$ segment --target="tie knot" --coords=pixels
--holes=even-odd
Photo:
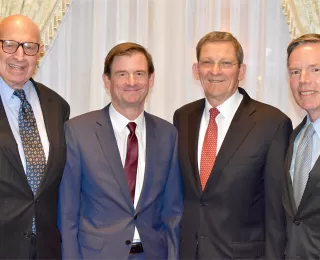
[[[22,89],[16,89],[13,94],[18,97],[21,101],[25,101],[26,99],[25,91]]]
[[[130,132],[130,134],[135,132],[136,126],[137,126],[135,122],[129,122],[127,125],[128,128]]]
[[[306,130],[304,134],[304,138],[311,138],[313,135],[315,131],[312,123],[308,123],[310,124],[308,125]]]
[[[212,108],[209,110],[210,114],[210,121],[212,120],[216,120],[215,119],[220,112],[219,111],[217,108]]]

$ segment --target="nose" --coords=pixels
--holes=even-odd
[[[135,85],[135,78],[133,74],[131,73],[130,72],[128,80],[128,84],[132,86]]]
[[[302,70],[300,76],[300,80],[299,78],[300,84],[302,84],[309,83],[310,81],[310,79],[309,74],[307,70]]]
[[[221,73],[221,69],[220,68],[219,63],[214,63],[212,67],[211,66],[211,70],[212,74],[216,75]]]
[[[14,54],[15,58],[19,61],[22,61],[24,59],[25,55],[24,51],[22,46],[20,45],[17,50]]]

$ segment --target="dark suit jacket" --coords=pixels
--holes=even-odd
[[[63,253],[63,259],[128,259],[135,226],[137,227],[144,250],[145,259],[177,259],[179,246],[179,230],[183,204],[181,179],[177,155],[177,132],[174,126],[163,120],[145,112],[146,132],[146,160],[143,187],[136,210],[134,209],[109,114],[109,105],[103,109],[83,115],[68,121],[66,125],[67,161],[60,189],[59,210],[59,226],[62,235]]]
[[[50,144],[48,160],[44,175],[35,197],[28,183],[20,157],[17,144],[12,132],[1,100],[0,101],[0,259],[28,259],[31,241],[32,220],[34,214],[36,219],[37,238],[37,252],[39,258],[61,259],[60,235],[57,225],[57,209],[58,187],[63,171],[65,160],[64,122],[68,119],[70,110],[68,104],[58,94],[41,84],[36,82],[31,79],[38,93],[49,141]]]
[[[282,188],[283,192],[283,204],[286,211],[287,223],[287,235],[288,239],[286,249],[286,259],[320,259],[320,160],[318,159],[310,172],[308,181],[302,198],[299,207],[296,207],[294,199],[291,176],[289,172],[293,153],[294,140],[306,122],[306,117],[302,122],[293,132],[290,139],[288,151],[285,164],[285,171]]]
[[[251,99],[243,89],[239,88],[239,92],[243,95],[243,99],[233,119],[217,156],[213,169],[203,192],[200,183],[197,158],[198,136],[201,119],[205,105],[204,99],[188,104],[177,110],[174,115],[174,123],[178,130],[179,136],[179,157],[184,189],[184,212],[181,223],[181,235],[180,254],[182,259],[195,259],[196,255],[201,259],[268,259],[272,260],[283,258],[285,242],[285,217],[281,202],[281,175],[289,137],[292,130],[292,125],[290,119],[276,108],[270,106]]]

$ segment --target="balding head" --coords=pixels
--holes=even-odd
[[[19,31],[24,31],[27,36],[29,39],[28,41],[39,43],[40,43],[40,31],[38,27],[32,20],[25,16],[21,15],[11,15],[1,20],[0,25],[0,39],[6,39],[6,35],[10,34],[10,36],[15,32],[19,33]],[[23,43],[26,40],[22,40]]]
[[[37,63],[37,60],[40,56],[40,54],[43,49],[43,45],[40,45],[40,31],[37,25],[27,17],[22,15],[14,15],[4,18],[0,23],[0,38],[1,42],[0,55],[0,75],[10,88],[19,89],[23,88],[25,83],[30,79],[35,71]],[[23,48],[28,52],[26,54]]]

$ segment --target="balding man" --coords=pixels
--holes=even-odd
[[[68,118],[70,109],[66,101],[56,93],[45,86],[36,82],[31,78],[36,68],[37,61],[44,46],[40,42],[40,33],[38,27],[29,19],[21,15],[14,15],[3,19],[0,24],[0,126],[0,259],[61,259],[60,234],[57,228],[57,207],[58,187],[62,174],[65,162],[65,143],[63,125]]]

